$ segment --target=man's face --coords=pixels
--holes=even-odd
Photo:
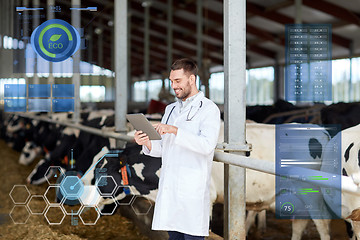
[[[169,78],[171,81],[171,86],[175,92],[177,98],[182,100],[186,100],[190,94],[192,90],[192,87],[195,76],[193,75],[185,74],[184,70],[182,69],[178,69],[180,70],[171,70]]]

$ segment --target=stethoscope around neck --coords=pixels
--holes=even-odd
[[[192,120],[194,117],[198,112],[202,106],[203,102],[201,100],[199,106],[192,116],[190,115],[191,111],[192,113],[193,107],[192,105],[187,115],[186,121],[192,121]],[[168,124],[169,119],[172,113],[176,106],[173,106],[173,107],[170,112],[168,116],[165,124]]]

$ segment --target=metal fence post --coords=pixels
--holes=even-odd
[[[115,19],[114,25],[115,37],[115,101],[115,130],[118,132],[122,132],[126,133],[126,118],[125,116],[127,112],[127,99],[128,67],[128,50],[127,46],[128,42],[127,37],[128,39],[128,6],[127,8],[128,0],[116,0],[114,9]],[[121,148],[124,147],[125,142],[118,141],[117,147]]]
[[[73,120],[75,123],[79,123],[80,121],[81,102],[80,99],[80,61],[81,57],[80,53],[80,49],[72,56],[73,60],[73,75],[72,79],[74,86],[74,109]],[[72,26],[78,30],[80,30],[81,21],[80,19],[81,15],[81,11],[73,10],[71,10],[71,18]],[[81,6],[81,0],[72,0],[72,7],[77,8]]]
[[[224,66],[225,88],[225,125],[224,138],[226,143],[238,145],[240,147],[245,145],[245,130],[246,108],[246,0],[224,0]],[[245,179],[246,181],[245,169],[231,165],[225,164],[224,171],[224,195],[225,199],[224,212],[224,239],[246,239],[245,224],[245,218],[246,214],[245,209],[246,205],[245,200]],[[238,154],[244,155],[244,152],[237,151]]]

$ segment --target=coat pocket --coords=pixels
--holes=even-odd
[[[179,170],[180,175],[178,183],[178,194],[180,197],[193,199],[202,198],[204,195],[206,183],[205,173],[201,171],[196,169],[188,168],[184,167],[180,167]]]
[[[199,135],[200,129],[199,130],[200,126],[200,122],[198,121],[186,121],[182,123],[180,127],[184,129],[189,132],[191,132],[197,135]]]

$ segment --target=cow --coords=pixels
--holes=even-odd
[[[332,104],[328,106],[323,108],[321,111],[321,116],[322,124],[338,124],[341,126],[341,130],[345,130],[346,129],[357,125],[360,124],[360,103],[358,102],[351,103],[347,103],[339,102],[341,103]],[[332,128],[330,132],[331,136],[335,136],[338,132],[339,131],[334,128]]]
[[[265,122],[264,122],[267,118],[273,114],[277,113],[288,112],[298,110],[306,109],[306,107],[300,107],[296,106],[291,103],[284,100],[279,99],[272,105],[265,105],[247,106],[246,109],[246,117],[248,120],[252,120],[258,123],[265,123]],[[285,122],[289,116],[285,116],[281,117],[277,117],[272,119],[268,122],[267,121],[266,123],[273,124],[280,124]],[[307,123],[312,120],[312,118],[306,119],[302,117],[302,118],[295,119],[294,121],[300,123]]]
[[[137,146],[127,147],[127,149],[119,155],[126,158],[130,168],[129,186],[132,194],[144,196],[150,200],[155,201],[157,181],[154,185],[154,179],[158,181],[160,169],[160,159],[154,159],[141,153],[141,148]],[[254,211],[269,210],[275,211],[275,176],[247,169],[246,190],[247,188],[247,205],[252,206],[247,218],[247,232],[249,229],[249,224],[254,221],[255,213]],[[275,162],[275,125],[251,123],[253,124],[247,124],[247,139],[252,145],[253,150],[250,154],[250,157]],[[96,173],[97,169],[106,168],[109,172],[107,173],[117,180],[118,185],[122,185],[122,181],[119,161],[115,159],[103,159],[98,163],[96,162],[110,150],[104,148],[93,160],[91,167],[91,171],[83,181],[86,184],[96,184]],[[324,128],[323,131],[317,131],[312,138],[304,138],[302,144],[309,149],[302,154],[307,154],[306,157],[317,161],[321,160],[322,154],[322,150],[329,140],[330,136]],[[223,203],[224,199],[223,184],[223,163],[213,162],[211,185],[211,201],[214,203]],[[293,220],[293,234],[292,239],[301,239],[303,220]],[[328,239],[321,226],[322,221],[314,220],[322,239]],[[114,193],[115,200],[120,200],[126,197],[126,193],[119,187],[119,192]],[[114,200],[104,198],[102,203],[110,203]],[[261,208],[255,208],[255,206],[261,206]],[[319,170],[320,166],[315,169]]]
[[[32,133],[30,138],[29,138],[21,152],[19,159],[19,163],[23,165],[28,165],[32,163],[34,159],[42,155],[47,155],[50,151],[54,150],[61,135],[64,127],[57,124],[52,124],[44,121],[32,120]],[[64,113],[53,113],[49,119],[62,122],[71,120],[72,114]]]
[[[110,142],[114,142],[109,139],[82,131],[81,131],[68,127],[62,131],[60,136],[55,136],[51,134],[48,137],[56,141],[56,147],[45,156],[45,158],[41,159],[27,178],[27,182],[36,185],[43,183],[55,173],[53,172],[48,172],[45,177],[46,170],[51,166],[60,166],[67,170],[78,171],[83,174],[87,171],[91,164],[91,159],[105,146],[110,147]],[[82,124],[89,127],[102,129],[114,126],[114,116],[112,115],[113,111],[100,111],[89,114],[86,120],[83,121]],[[69,160],[73,160],[71,165]]]
[[[157,190],[157,184],[160,171],[161,159],[149,159],[149,157],[142,154],[140,146],[134,146],[128,145],[124,152],[120,155],[128,159],[129,185],[132,194],[144,196],[153,201],[155,201]],[[86,185],[92,185],[96,184],[96,170],[102,168],[106,168],[111,176],[116,179],[118,185],[123,185],[122,181],[120,167],[116,159],[104,159],[98,163],[96,162],[108,151],[113,151],[108,143],[97,143],[96,146],[101,146],[101,150],[98,148],[98,155],[94,151],[86,157],[80,157],[81,153],[86,152],[86,149],[79,146],[92,146],[82,139],[83,143],[74,145],[81,149],[75,158],[77,163],[75,169],[83,174],[92,169],[83,180]],[[247,201],[249,206],[261,203],[262,209],[250,209],[255,210],[269,209],[275,211],[275,177],[267,174],[258,172],[251,170],[247,170]],[[275,162],[275,125],[269,125],[252,123],[247,125],[247,136],[248,142],[253,144],[253,150],[250,154],[251,157]],[[211,198],[214,203],[218,202],[223,203],[223,164],[214,162],[213,166],[211,186]],[[329,135],[325,133],[321,132],[321,136],[315,137],[315,140],[305,139],[304,145],[309,146],[307,153],[309,158],[320,158],[322,153],[312,152],[311,142],[323,146],[329,139]],[[54,160],[46,161],[43,159],[41,163],[37,168],[38,173],[30,174],[28,181],[34,184],[33,176],[37,175],[44,178],[44,174],[50,163],[55,164]],[[300,231],[297,230],[303,221],[295,220],[293,224],[293,239],[299,239]],[[123,188],[119,188],[114,197],[118,201],[124,198],[128,195]],[[254,218],[254,212],[249,212],[247,222],[250,223]],[[111,203],[112,199],[106,199],[106,196],[101,202],[101,204]],[[96,119],[101,123],[105,123],[107,118]],[[222,134],[219,141],[222,142]],[[96,149],[91,147],[91,150]],[[156,162],[157,164],[150,165]],[[327,239],[323,236],[322,239]],[[156,168],[149,168],[151,166]],[[92,163],[90,159],[93,159]]]
[[[255,215],[253,211],[270,210],[275,211],[275,197],[277,193],[275,193],[275,176],[252,170],[246,168],[246,197],[247,209],[253,210],[248,213],[246,228],[246,232],[254,221]],[[246,124],[246,138],[248,142],[252,144],[252,150],[249,157],[263,160],[270,161],[275,163],[275,125],[252,123],[254,124]],[[302,153],[294,153],[294,160],[298,157],[296,154],[302,154],[302,157],[310,160],[317,161],[321,160],[323,150],[330,139],[330,136],[324,128],[322,131],[316,131],[312,137],[307,136],[298,144],[306,147]],[[221,163],[214,162],[212,178],[215,188],[211,188],[216,192],[216,198],[212,195],[214,203],[215,202],[223,203],[223,181],[224,177],[223,172],[223,164]],[[303,221],[296,218],[293,222],[293,228],[292,239],[301,239]],[[314,222],[322,239],[328,239],[327,233],[322,229],[323,222],[314,218]],[[312,169],[319,170],[321,165],[316,165],[319,167]],[[310,127],[314,125],[306,125]]]
[[[360,133],[360,124],[343,130],[335,135],[329,143],[329,148],[333,146],[341,140],[341,172],[343,176],[349,177],[348,181],[351,181],[360,187],[360,141],[359,137]],[[335,209],[341,207],[341,216],[337,216],[346,220],[351,224],[352,230],[348,228],[348,233],[352,239],[360,239],[360,221],[359,217],[360,209],[360,197],[337,189],[334,194],[338,197],[341,193],[341,206],[339,206],[339,202],[334,201],[335,198],[328,195],[324,194],[324,198],[330,209]],[[334,172],[334,165],[329,165],[331,164],[321,166],[321,171],[328,172]],[[330,151],[324,151],[324,158],[333,159],[331,148]],[[342,184],[346,184],[344,181]]]

